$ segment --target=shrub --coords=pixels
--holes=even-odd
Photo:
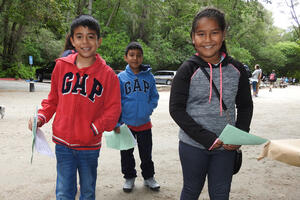
[[[1,71],[0,73],[0,77],[6,77],[19,79],[27,79],[34,78],[35,74],[36,67],[35,66],[31,67],[27,65],[25,65],[21,63],[16,63],[10,68],[9,68],[5,71]]]

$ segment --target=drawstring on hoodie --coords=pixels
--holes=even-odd
[[[222,63],[220,63],[220,68],[219,66],[220,72],[220,102],[219,100],[220,104],[220,116],[222,116],[223,107],[222,104]]]
[[[219,102],[220,106],[220,116],[222,116],[223,107],[222,104],[222,64],[221,62],[219,66],[220,76],[220,98]],[[210,88],[209,99],[209,103],[211,103],[212,91],[212,66],[209,62],[208,64],[210,68]]]
[[[209,103],[211,103],[212,91],[212,66],[209,62],[208,64],[210,68],[210,88],[209,99]]]

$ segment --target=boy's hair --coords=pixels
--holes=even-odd
[[[74,31],[77,27],[82,26],[87,27],[92,30],[96,31],[97,38],[99,39],[100,37],[100,26],[98,22],[95,18],[90,15],[83,14],[85,15],[80,15],[75,18],[72,22],[71,24],[71,28],[70,33],[71,31],[71,37],[75,36],[74,35]]]
[[[222,31],[225,31],[226,29],[225,15],[223,12],[216,8],[212,7],[207,7],[197,13],[193,20],[192,24],[192,28],[190,34],[191,38],[192,36],[192,34],[195,33],[197,27],[198,21],[199,20],[204,17],[211,18],[215,19],[219,26]],[[220,51],[227,53],[227,51],[225,41],[223,41]]]
[[[135,42],[130,42],[127,46],[125,50],[125,56],[127,56],[129,50],[137,49],[141,51],[141,52],[143,56],[143,50],[141,45],[139,44],[141,43]]]

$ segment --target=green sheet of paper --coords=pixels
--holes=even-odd
[[[108,132],[104,132],[104,134],[106,142],[107,147],[119,150],[127,150],[132,148],[136,145],[136,141],[129,128],[124,124],[121,126],[120,127],[120,133],[115,133],[114,131]]]
[[[235,127],[231,125],[227,124],[225,128],[223,130],[219,138],[224,144],[243,145],[259,145],[264,143],[268,141],[267,139],[251,134],[250,134]]]

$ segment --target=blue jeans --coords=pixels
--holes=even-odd
[[[252,84],[252,88],[254,93],[256,93],[257,89],[257,84],[258,82],[257,81],[253,81]]]
[[[56,200],[74,200],[77,192],[77,172],[78,170],[80,185],[80,200],[95,200],[95,188],[96,184],[97,174],[98,159],[100,150],[77,150],[71,149],[65,146],[56,144],[55,149],[56,153],[57,165],[57,173],[56,196]]]
[[[203,149],[197,148],[187,144],[180,142],[179,145],[179,154],[182,167],[183,177],[183,188],[181,194],[180,200],[198,200],[199,197],[205,182],[206,176],[208,180],[208,187],[209,195],[211,200],[228,200],[229,196],[233,172],[233,168],[235,155],[235,151],[219,150],[210,151]]]

